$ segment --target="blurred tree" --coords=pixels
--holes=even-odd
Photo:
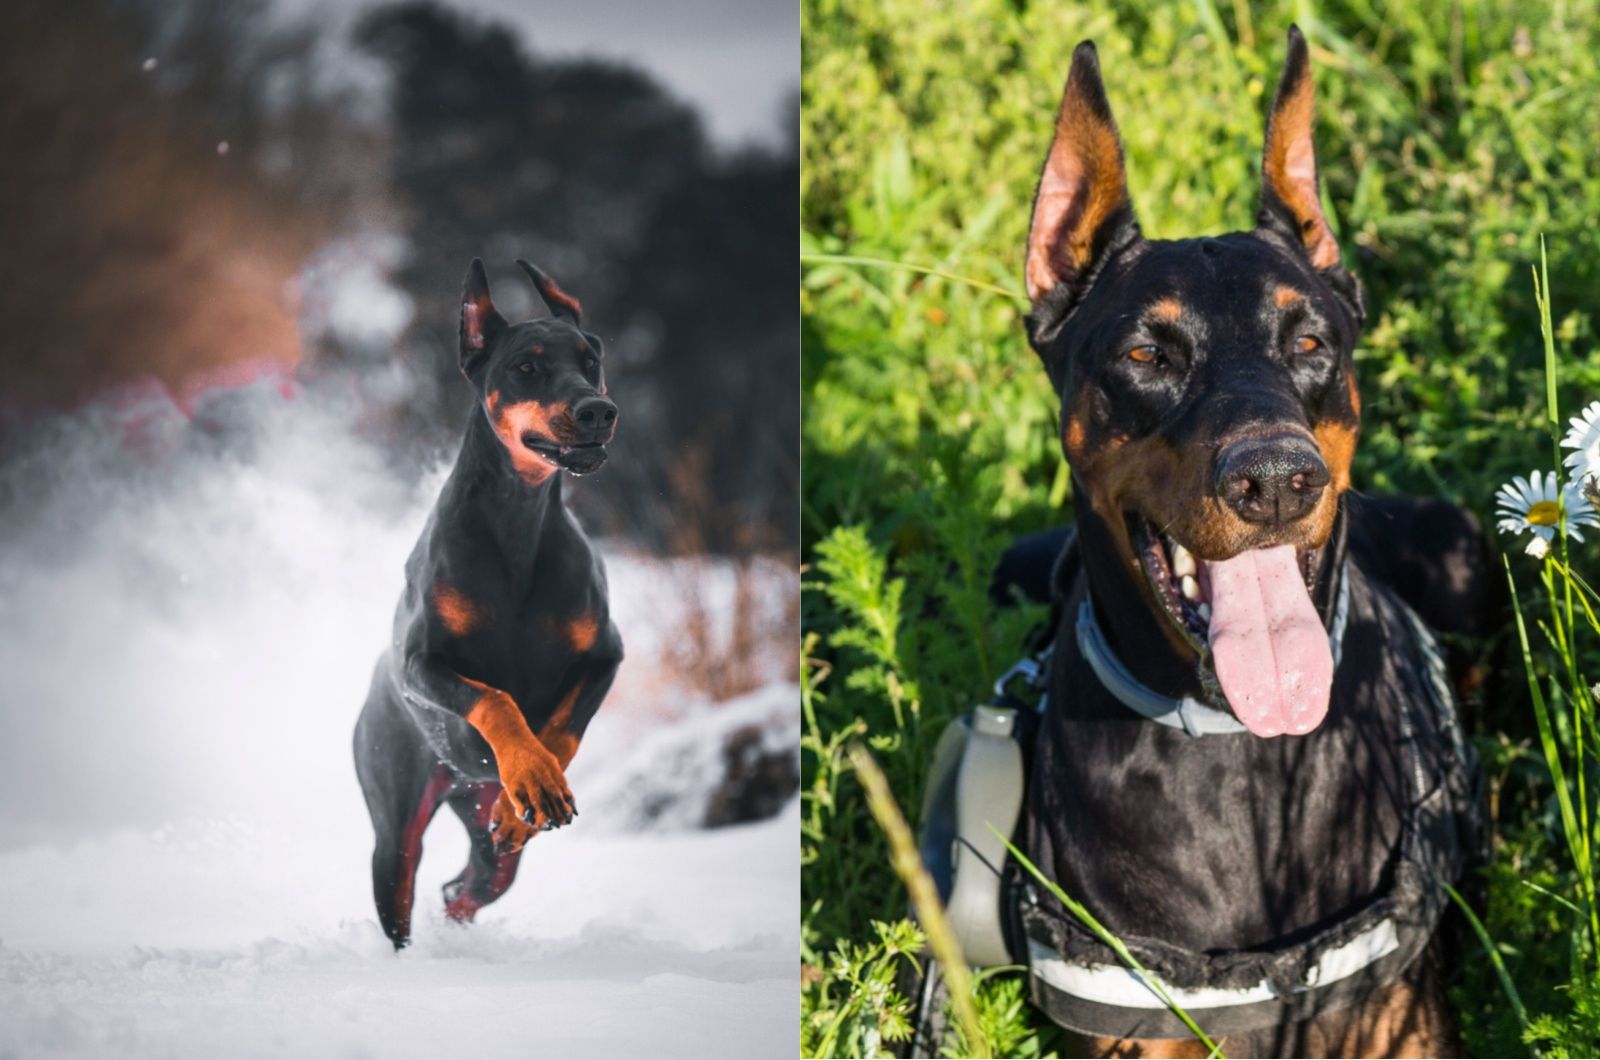
[[[115,384],[153,375],[176,387],[191,374],[239,360],[266,358],[292,364],[300,355],[293,286],[304,259],[352,200],[365,142],[335,92],[313,75],[318,59],[313,34],[277,19],[260,0],[221,5],[198,0],[84,0],[67,11],[46,0],[11,0],[0,11],[0,236],[5,282],[0,285],[0,392],[12,414],[75,402]]]
[[[356,26],[356,41],[392,70],[393,181],[411,248],[396,277],[418,306],[405,357],[417,383],[410,410],[415,439],[431,447],[457,433],[470,398],[456,371],[455,332],[460,278],[473,255],[488,261],[498,303],[512,317],[531,314],[533,302],[511,261],[522,255],[544,267],[584,301],[587,321],[608,341],[608,380],[624,415],[614,457],[603,473],[574,493],[591,520],[653,548],[736,552],[794,545],[798,518],[798,325],[795,220],[797,156],[752,151],[722,159],[708,148],[696,115],[635,69],[596,59],[546,59],[523,52],[511,32],[426,2],[373,10]]]
[[[708,146],[695,113],[634,68],[591,59],[550,60],[526,54],[510,31],[423,3],[368,11],[353,40],[391,73],[387,121],[362,108],[350,56],[311,25],[285,19],[264,0],[84,0],[65,15],[47,0],[14,0],[0,13],[0,237],[7,283],[0,285],[0,436],[41,409],[72,404],[153,375],[178,391],[188,381],[226,378],[235,361],[305,362],[302,377],[347,391],[361,407],[360,427],[420,459],[455,441],[468,399],[455,368],[456,297],[467,260],[479,254],[490,263],[501,305],[513,317],[534,313],[534,299],[511,259],[529,256],[585,300],[588,318],[608,340],[610,377],[625,420],[612,464],[574,493],[590,522],[655,550],[745,552],[795,544],[797,520],[798,370],[794,201],[799,175],[794,151],[721,154]],[[416,310],[398,351],[379,338],[301,332],[300,289],[324,300],[349,294],[348,261],[324,250],[394,229],[405,239],[394,278]]]

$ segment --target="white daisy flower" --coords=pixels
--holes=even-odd
[[[1502,486],[1496,495],[1497,526],[1502,532],[1510,534],[1530,532],[1547,546],[1553,541],[1561,519],[1561,505],[1565,507],[1567,536],[1582,541],[1581,526],[1600,527],[1600,514],[1571,482],[1560,489],[1561,502],[1557,500],[1558,480],[1556,473],[1545,473],[1536,470],[1531,473],[1531,478],[1516,476],[1512,482]],[[1533,555],[1538,546],[1530,544],[1528,551]]]
[[[1589,481],[1600,475],[1600,401],[1596,401],[1583,409],[1580,415],[1570,420],[1570,429],[1560,443],[1562,447],[1576,450],[1565,458],[1564,465],[1572,471],[1572,478],[1580,483]]]

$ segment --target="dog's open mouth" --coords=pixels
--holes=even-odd
[[[564,445],[542,437],[532,431],[523,433],[521,441],[525,447],[573,475],[583,475],[596,471],[605,463],[608,453],[604,443]]]
[[[1221,688],[1239,721],[1257,736],[1312,732],[1327,713],[1334,665],[1328,635],[1312,601],[1317,552],[1284,545],[1248,550],[1223,561],[1201,560],[1139,515],[1129,517],[1132,540],[1156,597],[1169,618],[1203,658],[1209,652]]]

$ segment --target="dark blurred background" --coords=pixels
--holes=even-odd
[[[152,421],[179,421],[186,435],[239,432],[258,404],[341,401],[355,430],[388,448],[400,467],[418,472],[452,449],[471,401],[454,352],[458,288],[470,257],[486,259],[498,306],[512,319],[543,313],[511,260],[527,256],[584,301],[586,323],[608,342],[608,383],[625,416],[609,465],[568,493],[588,525],[650,552],[745,554],[794,548],[798,526],[797,105],[798,26],[791,3],[702,0],[619,21],[603,2],[580,40],[586,5],[551,6],[550,39],[542,37],[541,5],[334,4],[136,0],[11,0],[0,14],[0,460],[9,459],[63,413],[142,445]]]

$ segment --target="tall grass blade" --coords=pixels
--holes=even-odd
[[[1592,750],[1585,747],[1585,733],[1593,727],[1594,707],[1578,669],[1578,650],[1574,620],[1574,578],[1562,576],[1561,598],[1566,614],[1559,651],[1566,668],[1570,691],[1576,800],[1576,823],[1568,828],[1568,845],[1579,877],[1585,908],[1591,954],[1600,963],[1600,909],[1593,869],[1593,852],[1587,776]],[[1557,389],[1558,369],[1555,349],[1546,241],[1540,234],[1540,265],[1533,278],[1544,354],[1546,389],[1546,417],[1558,486],[1558,527],[1560,567],[1563,572],[1571,570],[1565,499],[1566,471],[1561,455],[1561,429]],[[1558,603],[1549,564],[1543,568],[1553,616],[1557,613]],[[1558,778],[1558,792],[1565,796],[1564,786]]]
[[[1503,556],[1513,605],[1513,610],[1530,697],[1533,702],[1541,745],[1554,785],[1566,840],[1572,852],[1578,851],[1577,819],[1566,777],[1565,769],[1550,717],[1549,708],[1538,679],[1520,599],[1508,560]]]
[[[904,884],[933,953],[943,967],[952,1009],[971,1057],[990,1057],[991,1053],[979,1022],[973,999],[973,982],[971,973],[947,919],[935,885],[923,864],[911,831],[891,792],[887,779],[868,750],[862,744],[853,742],[848,749],[849,758],[865,792],[869,810],[888,840],[893,868]]]
[[[1529,1021],[1525,1007],[1513,980],[1487,929],[1470,906],[1454,887],[1445,882],[1445,890],[1464,915],[1488,955],[1520,1026],[1525,1034]]]
[[[1021,305],[1029,305],[1029,300],[1021,292],[981,280],[933,267],[862,255],[842,255],[812,252],[800,254],[800,261],[809,264],[832,264],[877,267],[911,272],[945,279],[1002,296]]]
[[[1106,945],[1131,969],[1139,974],[1143,982],[1185,1025],[1209,1050],[1212,1057],[1225,1057],[1220,1045],[1209,1037],[1189,1014],[1167,993],[1153,973],[1143,966],[1120,939],[1106,928],[1080,903],[1071,898],[1053,881],[1045,877],[1035,865],[1003,835],[991,825],[991,829],[1005,844],[1012,857]]]

